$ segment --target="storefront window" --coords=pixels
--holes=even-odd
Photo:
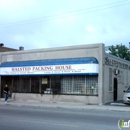
[[[41,93],[46,94],[48,93],[48,90],[50,90],[50,76],[42,76],[41,79]]]
[[[86,89],[87,95],[97,95],[98,93],[98,76],[86,76]]]
[[[40,92],[39,88],[40,84],[40,77],[36,76],[32,77],[31,78],[31,93],[39,93]]]
[[[76,94],[86,94],[86,90],[85,81],[85,76],[74,76],[74,80],[73,93]]]
[[[72,94],[73,93],[72,88],[72,76],[65,76],[61,77],[61,93],[66,94]]]
[[[10,89],[12,85],[12,90],[13,92],[24,93],[34,93],[51,94],[68,94],[85,95],[98,95],[98,76],[84,75],[85,76],[29,76],[15,76],[8,78],[7,77],[5,78],[2,77],[2,81],[5,81],[4,85],[5,84],[7,80],[8,82]]]
[[[86,94],[85,80],[85,76],[63,76],[61,82],[61,93],[68,94]]]
[[[13,79],[13,92],[21,92],[20,81],[19,75],[18,77],[16,76],[14,76]]]
[[[49,89],[51,89],[50,93],[56,94],[60,94],[61,92],[61,77],[59,76],[52,76],[51,79],[51,88]]]
[[[30,77],[26,76],[22,76],[21,79],[21,92],[24,93],[30,93],[31,92],[30,81]]]
[[[97,95],[98,93],[98,76],[63,76],[61,80],[61,93],[64,94],[73,94],[88,95]]]

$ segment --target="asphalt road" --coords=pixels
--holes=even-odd
[[[119,130],[118,125],[117,127],[118,120],[122,118],[126,120],[130,120],[130,116],[129,112],[124,112],[112,111],[106,110],[108,111],[92,110],[78,110],[74,109],[74,110],[58,108],[35,107],[23,106],[13,106],[5,104],[4,105],[0,105],[0,130]]]

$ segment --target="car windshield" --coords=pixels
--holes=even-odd
[[[129,93],[130,93],[130,87],[129,87],[126,92]]]

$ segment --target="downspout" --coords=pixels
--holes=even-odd
[[[99,73],[98,77],[99,75],[98,80],[99,80],[98,83],[98,103],[99,105],[103,105],[104,103],[104,59],[105,51],[104,44],[101,44],[99,48],[99,60],[100,58],[99,63]]]

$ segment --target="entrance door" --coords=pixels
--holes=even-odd
[[[41,93],[49,93],[46,91],[50,89],[50,77],[48,76],[43,76],[42,79],[41,89]]]
[[[117,78],[114,78],[114,101],[118,100],[117,99]]]
[[[1,98],[5,97],[4,96],[3,90],[6,84],[8,85],[11,95],[12,93],[12,77],[7,77],[9,76],[5,77],[1,77]]]
[[[61,77],[59,76],[52,76],[51,79],[51,85],[52,93],[55,94],[60,94],[61,90]]]

